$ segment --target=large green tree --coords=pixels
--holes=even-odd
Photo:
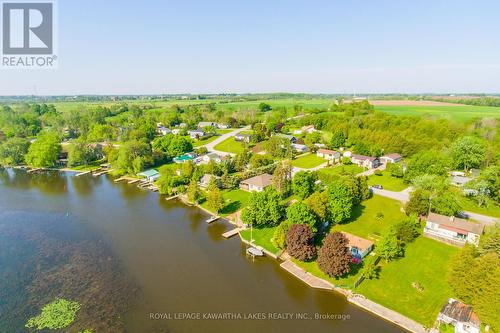
[[[295,224],[305,224],[309,226],[313,232],[317,232],[317,224],[318,220],[317,216],[314,212],[309,206],[302,202],[298,202],[289,206],[286,210],[287,219],[290,223]]]
[[[344,182],[340,180],[336,180],[330,184],[328,188],[328,208],[329,216],[330,220],[334,223],[339,223],[344,221],[351,217],[352,210],[354,197],[352,192],[348,185]]]
[[[38,135],[36,139],[29,148],[28,152],[25,157],[26,164],[36,167],[53,167],[57,160],[61,151],[60,137],[56,133],[52,132],[43,132]]]
[[[282,202],[281,195],[275,190],[268,186],[263,192],[253,192],[250,198],[248,206],[242,211],[241,217],[244,223],[251,225],[260,227],[269,226],[276,226],[285,214],[285,208]]]
[[[28,140],[23,138],[14,137],[8,139],[0,145],[0,165],[10,166],[15,165],[20,165],[24,163],[24,158],[28,151],[30,144]]]
[[[454,163],[456,168],[462,168],[466,171],[471,168],[480,167],[485,159],[485,146],[482,140],[476,137],[470,136],[464,136],[453,143],[451,148],[451,152]]]
[[[299,198],[304,199],[313,193],[315,185],[315,177],[313,173],[306,171],[298,171],[294,176],[292,182],[292,187],[293,193],[299,197]]]

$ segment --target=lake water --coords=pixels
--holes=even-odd
[[[24,171],[0,171],[0,332],[27,332],[24,326],[27,319],[36,314],[42,306],[58,297],[79,301],[82,307],[69,333],[90,327],[96,332],[358,332],[402,332],[400,328],[347,303],[343,296],[334,292],[313,290],[280,268],[278,262],[270,258],[248,259],[238,236],[226,241],[220,235],[231,227],[220,221],[208,226],[204,221],[208,216],[199,210],[174,201],[167,201],[161,196],[124,183],[115,183],[105,177],[74,177],[71,173],[48,172],[27,175]],[[219,319],[202,319],[207,314]],[[330,317],[316,320],[317,314]]]

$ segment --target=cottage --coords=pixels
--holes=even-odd
[[[205,136],[205,132],[200,130],[192,130],[187,132],[191,139],[199,140],[199,139],[204,137]]]
[[[204,174],[200,179],[199,183],[198,181],[199,186],[203,188],[207,188],[209,185],[213,177],[214,179],[215,177],[217,187],[221,186],[220,185],[219,177],[209,174]]]
[[[240,189],[247,191],[253,191],[260,192],[264,190],[264,189],[272,184],[272,175],[268,174],[262,174],[245,180],[240,182]]]
[[[316,131],[316,130],[314,126],[315,125],[306,125],[308,126],[304,126],[301,128],[301,132],[304,133],[310,134],[311,133]]]
[[[137,174],[137,176],[143,177],[147,179],[149,182],[153,182],[157,180],[160,176],[159,172],[155,169],[151,169],[147,170]]]
[[[199,129],[203,129],[207,127],[210,127],[217,128],[217,123],[213,122],[199,122],[197,128]]]
[[[252,135],[250,134],[245,134],[239,133],[234,136],[235,140],[235,141],[249,143],[251,140]]]
[[[300,144],[292,143],[291,146],[295,151],[300,153],[304,153],[308,151],[308,147],[306,145],[302,144]]]
[[[424,236],[435,239],[442,242],[451,244],[453,245],[462,246],[466,243],[470,243],[477,246],[479,242],[479,239],[483,232],[484,228],[482,224],[473,223],[461,218],[453,217],[455,216],[450,217],[430,212],[428,215],[426,225],[424,229]]]
[[[455,186],[461,187],[473,179],[470,178],[465,176],[452,176],[450,179],[450,183]]]
[[[373,249],[374,243],[371,241],[354,235],[346,232],[341,233],[346,237],[348,241],[348,245],[351,252],[351,254],[354,259],[361,260]]]
[[[375,168],[379,166],[379,162],[378,158],[374,157],[366,156],[362,155],[352,154],[351,157],[351,162],[354,164],[358,165],[358,166],[370,169]]]
[[[222,162],[222,157],[216,153],[212,152],[204,155],[201,157],[202,163],[208,163],[211,161],[213,161],[218,164]]]
[[[336,151],[322,148],[317,150],[317,156],[334,162],[339,162],[340,160],[340,153]]]
[[[392,154],[387,154],[381,157],[380,158],[380,162],[385,163],[397,163],[401,161],[402,160],[402,156],[400,154],[394,153],[390,153]]]
[[[172,133],[172,131],[170,129],[163,126],[159,126],[157,129],[158,133],[159,133],[164,136],[165,135]]]
[[[447,303],[443,305],[442,309],[438,315],[437,321],[440,323],[451,325],[455,327],[455,333],[479,333],[480,329],[481,323],[477,315],[473,312],[472,307],[456,300],[452,298],[449,298]]]

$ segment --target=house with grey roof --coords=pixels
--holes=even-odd
[[[426,225],[423,233],[425,237],[432,238],[442,242],[462,247],[467,243],[469,243],[477,246],[479,244],[479,240],[484,230],[484,225],[478,223],[474,223],[461,218],[459,218],[452,216],[450,217],[430,212],[427,217]]]

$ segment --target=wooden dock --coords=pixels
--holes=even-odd
[[[98,171],[94,173],[93,172],[93,176],[97,176],[96,177],[103,175],[112,171],[114,170],[112,169],[107,169],[105,170]]]
[[[140,181],[140,179],[131,179],[133,180],[128,180],[128,184],[134,184]]]
[[[82,176],[88,174],[92,172],[89,170],[88,171],[84,171],[77,174],[74,176],[77,177]]]
[[[310,286],[317,289],[332,290],[334,289],[334,286],[328,282],[309,273],[305,271],[297,266],[292,262],[292,261],[288,260],[283,262],[280,266],[281,267]]]
[[[27,170],[27,173],[32,173],[43,170],[43,168],[34,168]]]
[[[221,217],[217,216],[213,216],[211,217],[205,221],[209,224],[219,219]]]
[[[232,237],[238,234],[242,229],[243,228],[236,228],[231,230],[230,230],[222,234],[223,237],[227,239]]]
[[[165,199],[166,200],[168,201],[176,198],[180,195],[178,194],[173,196],[172,196]]]
[[[139,181],[140,179],[130,177],[126,176],[121,176],[123,177],[120,177],[114,180],[114,182],[129,181],[135,180]]]

